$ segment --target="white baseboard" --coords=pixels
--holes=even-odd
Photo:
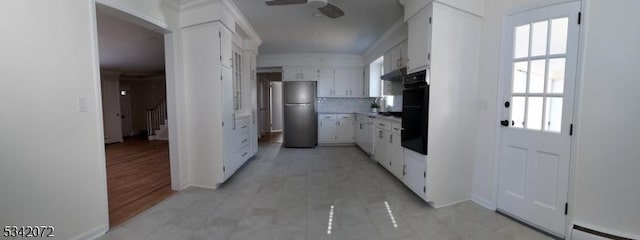
[[[82,234],[76,237],[70,239],[78,240],[95,239],[96,239],[105,235],[108,230],[106,225],[101,225]]]
[[[496,210],[496,206],[492,202],[485,199],[477,196],[478,195],[472,195],[471,198],[472,201],[490,210],[494,211]]]
[[[462,203],[471,200],[469,199],[463,199],[465,200],[454,201],[454,202],[438,205],[432,204],[434,203],[428,202],[433,206],[431,207],[438,209],[436,208],[441,208],[448,207]]]
[[[194,184],[190,184],[189,187],[195,187],[207,189],[213,189],[213,190],[217,189],[219,185],[213,186],[215,187],[207,186],[200,185]]]

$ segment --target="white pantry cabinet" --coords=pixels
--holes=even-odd
[[[283,81],[318,81],[319,68],[315,67],[306,67],[286,66],[288,67],[283,67]]]
[[[427,70],[429,84],[428,133],[427,156],[406,149],[404,150],[406,167],[405,184],[418,195],[436,208],[453,204],[466,200],[471,194],[473,178],[473,161],[475,154],[475,141],[468,138],[468,133],[476,131],[477,127],[475,122],[468,120],[477,118],[477,98],[480,44],[478,40],[481,32],[482,18],[446,3],[462,3],[461,1],[439,0],[428,2],[421,0],[407,0],[405,7],[405,18],[408,22],[409,52],[408,73]],[[474,1],[463,1],[472,7]],[[451,131],[450,126],[457,126],[455,131]]]
[[[191,184],[195,186],[214,188],[228,179],[243,164],[254,155],[251,148],[251,140],[250,120],[247,113],[244,117],[237,117],[233,104],[232,34],[224,25],[217,22],[182,27],[182,48],[185,71],[187,74],[184,79],[189,93],[188,98],[191,103],[186,110],[191,117],[187,124],[195,131],[190,131],[190,139],[199,144],[188,145],[189,157],[191,164]]]
[[[355,123],[353,114],[318,114],[318,143],[323,144],[350,144],[355,143],[355,131],[354,127]]]
[[[319,69],[318,86],[318,97],[365,97],[365,90],[364,73],[363,68],[357,67],[325,67]]]
[[[245,101],[250,107],[246,110],[250,110],[250,126],[251,130],[250,132],[251,154],[254,155],[258,152],[258,141],[259,135],[257,123],[257,89],[256,62],[257,54],[252,50],[244,50],[243,53],[243,79],[244,81],[243,86],[248,86],[248,92],[243,90]]]

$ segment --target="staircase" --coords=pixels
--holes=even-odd
[[[153,108],[147,110],[147,131],[149,140],[168,140],[168,126],[167,113],[166,96]]]

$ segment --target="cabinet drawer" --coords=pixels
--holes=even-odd
[[[236,164],[238,167],[242,165],[246,159],[248,159],[250,156],[250,147],[248,146],[246,146],[233,153],[233,158],[236,163]]]
[[[401,123],[398,123],[394,122],[392,123],[391,124],[391,130],[393,134],[399,134],[397,135],[401,134],[402,126],[401,128]]]
[[[336,114],[319,114],[318,117],[319,120],[331,119],[335,120],[336,118]]]
[[[378,128],[388,131],[391,131],[392,129],[391,122],[378,119],[377,118],[374,122],[374,123],[377,129]]]
[[[244,133],[246,134],[239,134],[234,137],[234,141],[232,142],[230,146],[233,151],[237,151],[249,145],[250,145],[250,134],[248,133]]]
[[[348,120],[354,120],[354,115],[352,114],[336,114],[337,121],[338,120],[343,120],[341,121]]]
[[[235,124],[236,130],[249,130],[250,126],[250,118],[248,117],[244,118],[240,118],[236,119]]]

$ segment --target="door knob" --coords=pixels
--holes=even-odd
[[[509,125],[509,120],[503,120],[499,122],[501,123],[500,124],[503,126],[508,127]]]

